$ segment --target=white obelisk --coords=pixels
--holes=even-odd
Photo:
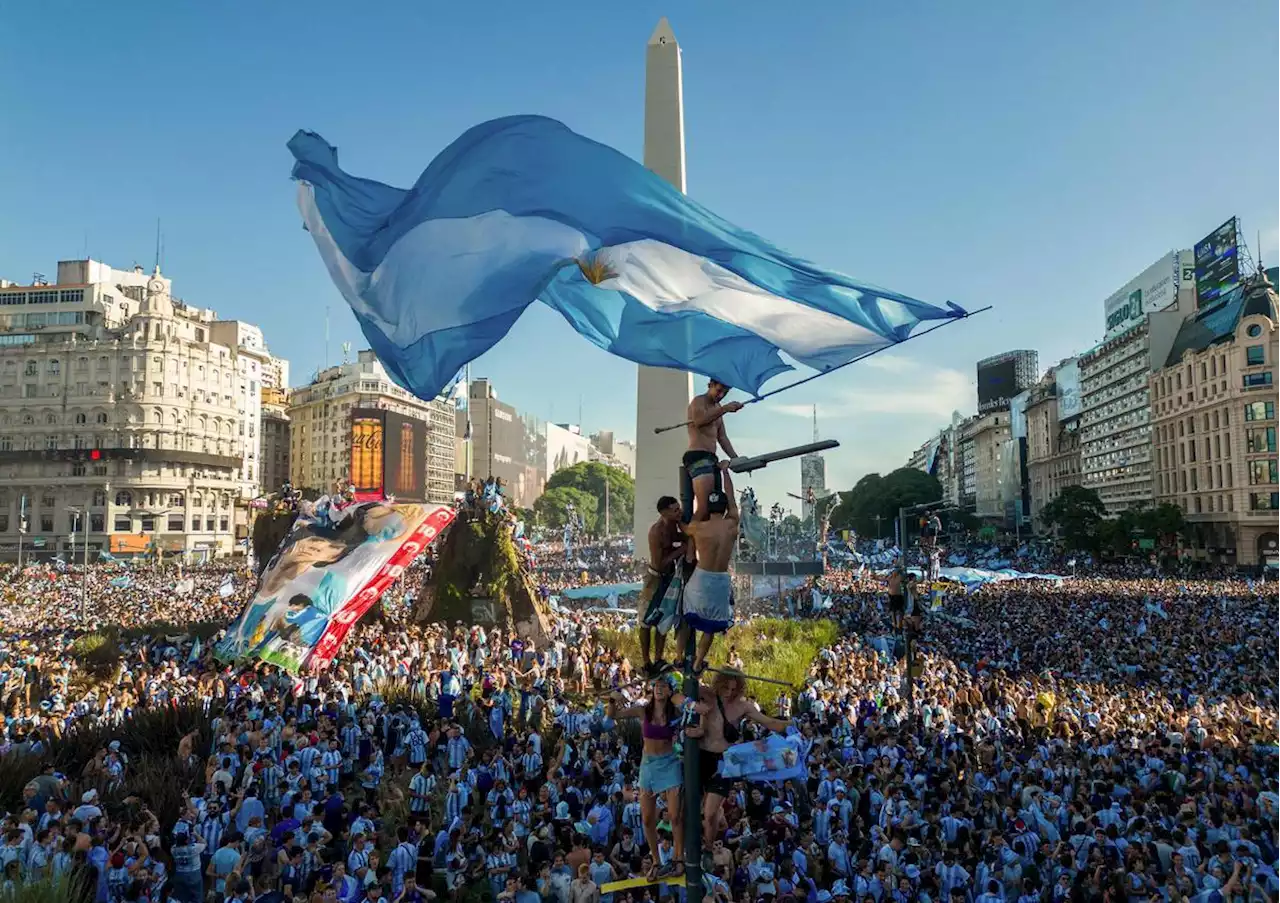
[[[655,504],[662,495],[679,496],[679,468],[683,453],[687,448],[687,430],[681,428],[655,435],[655,428],[681,423],[687,416],[687,408],[693,396],[692,374],[670,369],[641,366],[638,373],[637,396],[637,439],[634,520],[635,558],[648,560],[647,532],[657,516]],[[685,192],[685,167],[681,51],[666,17],[662,18],[647,43],[643,164]]]

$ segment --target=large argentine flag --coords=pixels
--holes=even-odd
[[[607,351],[638,363],[694,371],[757,395],[766,379],[790,369],[780,354],[818,370],[827,370],[875,349],[907,339],[920,321],[964,316],[956,305],[941,308],[817,268],[722,220],[631,159],[544,116],[517,116],[490,121],[470,129],[436,158],[409,191],[350,176],[338,167],[336,150],[314,133],[299,131],[290,142],[301,214],[332,276],[378,356],[401,384],[421,397],[435,397],[463,366],[496,344],[535,299],[557,309],[580,334]]]

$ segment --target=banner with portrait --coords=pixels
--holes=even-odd
[[[332,660],[350,628],[453,519],[455,511],[449,506],[366,502],[338,508],[318,506],[317,516],[300,515],[262,574],[256,594],[215,649],[215,655],[224,662],[255,658],[293,672],[323,669]]]
[[[732,745],[725,751],[720,767],[720,776],[727,779],[737,779],[753,782],[768,782],[792,780],[806,776],[804,740],[797,732],[785,735],[771,734],[756,741]]]

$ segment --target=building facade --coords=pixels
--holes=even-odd
[[[1055,375],[1052,370],[1031,392],[1025,411],[1027,468],[1030,494],[1030,516],[1034,522],[1038,520],[1045,506],[1052,501],[1067,487],[1081,485],[1081,464],[1078,426],[1074,418],[1063,418]]]
[[[352,424],[352,409],[377,409],[390,411],[425,423],[427,440],[425,471],[427,501],[440,504],[452,502],[454,481],[453,404],[444,397],[427,402],[417,398],[393,382],[372,350],[361,350],[354,361],[323,369],[310,384],[291,390],[288,408],[290,452],[289,474],[292,481],[299,490],[322,494],[332,492],[337,483],[350,479]]]
[[[240,321],[213,320],[209,327],[212,341],[224,346],[236,349],[236,403],[240,416],[240,428],[242,432],[241,497],[247,499],[278,487],[279,483],[272,485],[263,479],[260,462],[262,419],[262,391],[268,380],[273,381],[283,371],[287,373],[287,363],[273,357],[269,352],[263,334],[257,326]]]
[[[263,387],[261,391],[261,426],[259,448],[262,493],[276,492],[285,482],[290,480],[290,423],[288,415],[288,395],[286,391],[273,387]]]
[[[961,439],[962,456],[966,471],[966,481],[972,480],[973,511],[977,517],[990,520],[1005,518],[1005,513],[1001,488],[1005,445],[1010,438],[1010,417],[1008,411],[994,411],[974,418],[965,424]],[[969,476],[969,464],[972,463],[972,477]]]
[[[232,553],[244,528],[243,497],[247,480],[241,349],[214,342],[215,314],[172,298],[172,282],[159,272],[120,271],[94,260],[59,261],[57,282],[26,285],[0,282],[0,525],[0,557],[13,560],[21,543],[24,556],[104,550],[121,557],[156,552],[203,558]]]
[[[1254,567],[1275,563],[1277,551],[1277,519],[1280,515],[1277,479],[1276,415],[1277,321],[1275,289],[1267,280],[1256,277],[1184,320],[1165,362],[1150,376],[1153,422],[1156,501],[1178,504],[1191,527],[1184,551],[1194,559],[1221,564]]]
[[[1080,427],[1082,484],[1097,491],[1110,516],[1134,507],[1150,504],[1154,498],[1149,388],[1150,372],[1164,360],[1184,318],[1195,311],[1194,266],[1188,279],[1181,263],[1194,255],[1187,251],[1171,252],[1104,302],[1107,335],[1100,344],[1080,357],[1081,403]]]
[[[613,431],[601,431],[589,437],[593,452],[592,460],[597,460],[622,470],[634,478],[636,458],[636,446],[631,442],[617,439]]]
[[[472,379],[467,391],[467,408],[456,412],[455,433],[458,439],[459,476],[485,479],[491,476],[501,480],[509,503],[518,507],[531,507],[542,492],[546,480],[548,455],[546,426],[533,419],[522,417],[514,407],[499,400],[495,388],[487,378]]]

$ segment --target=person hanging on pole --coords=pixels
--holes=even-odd
[[[722,476],[722,487],[708,494],[704,503],[708,519],[689,523],[686,529],[693,541],[691,545],[696,553],[696,565],[683,588],[684,624],[678,638],[678,648],[685,650],[690,631],[700,633],[692,661],[693,674],[699,675],[706,666],[706,660],[715,637],[726,632],[733,623],[733,605],[732,586],[728,568],[738,540],[739,513],[727,461],[719,462]]]
[[[682,803],[683,765],[680,758],[674,751],[674,740],[680,724],[685,698],[674,690],[674,681],[670,675],[664,675],[651,682],[648,699],[642,704],[618,708],[625,700],[617,691],[611,696],[608,705],[608,713],[613,719],[640,718],[643,743],[639,780],[641,816],[643,829],[653,863],[644,877],[650,882],[684,875],[684,812]],[[659,866],[656,852],[659,848],[657,800],[660,795],[664,798],[672,829],[674,857],[665,865]]]
[[[688,409],[688,428],[689,446],[682,459],[681,490],[683,505],[682,518],[685,524],[694,520],[705,521],[711,516],[707,508],[709,495],[714,491],[724,492],[719,477],[717,447],[721,448],[731,459],[738,457],[727,435],[723,421],[723,415],[741,410],[744,404],[736,401],[723,402],[731,388],[711,378],[706,392],[693,398]]]
[[[648,530],[649,559],[645,580],[639,596],[637,608],[639,616],[639,643],[643,661],[644,675],[654,677],[667,667],[663,657],[665,626],[669,613],[663,603],[672,585],[676,572],[677,562],[686,555],[686,539],[681,524],[681,507],[678,500],[670,496],[662,496],[657,503],[658,518]]]
[[[686,735],[697,739],[700,777],[703,791],[702,819],[704,860],[708,857],[716,839],[728,828],[722,811],[724,802],[731,791],[730,782],[721,775],[721,765],[726,749],[742,740],[741,724],[745,719],[776,733],[785,733],[793,722],[764,715],[757,703],[745,696],[746,678],[740,671],[720,670],[709,687],[702,687],[701,698],[694,708],[700,717],[697,727],[686,728]],[[714,863],[703,861],[703,869],[709,869]]]

